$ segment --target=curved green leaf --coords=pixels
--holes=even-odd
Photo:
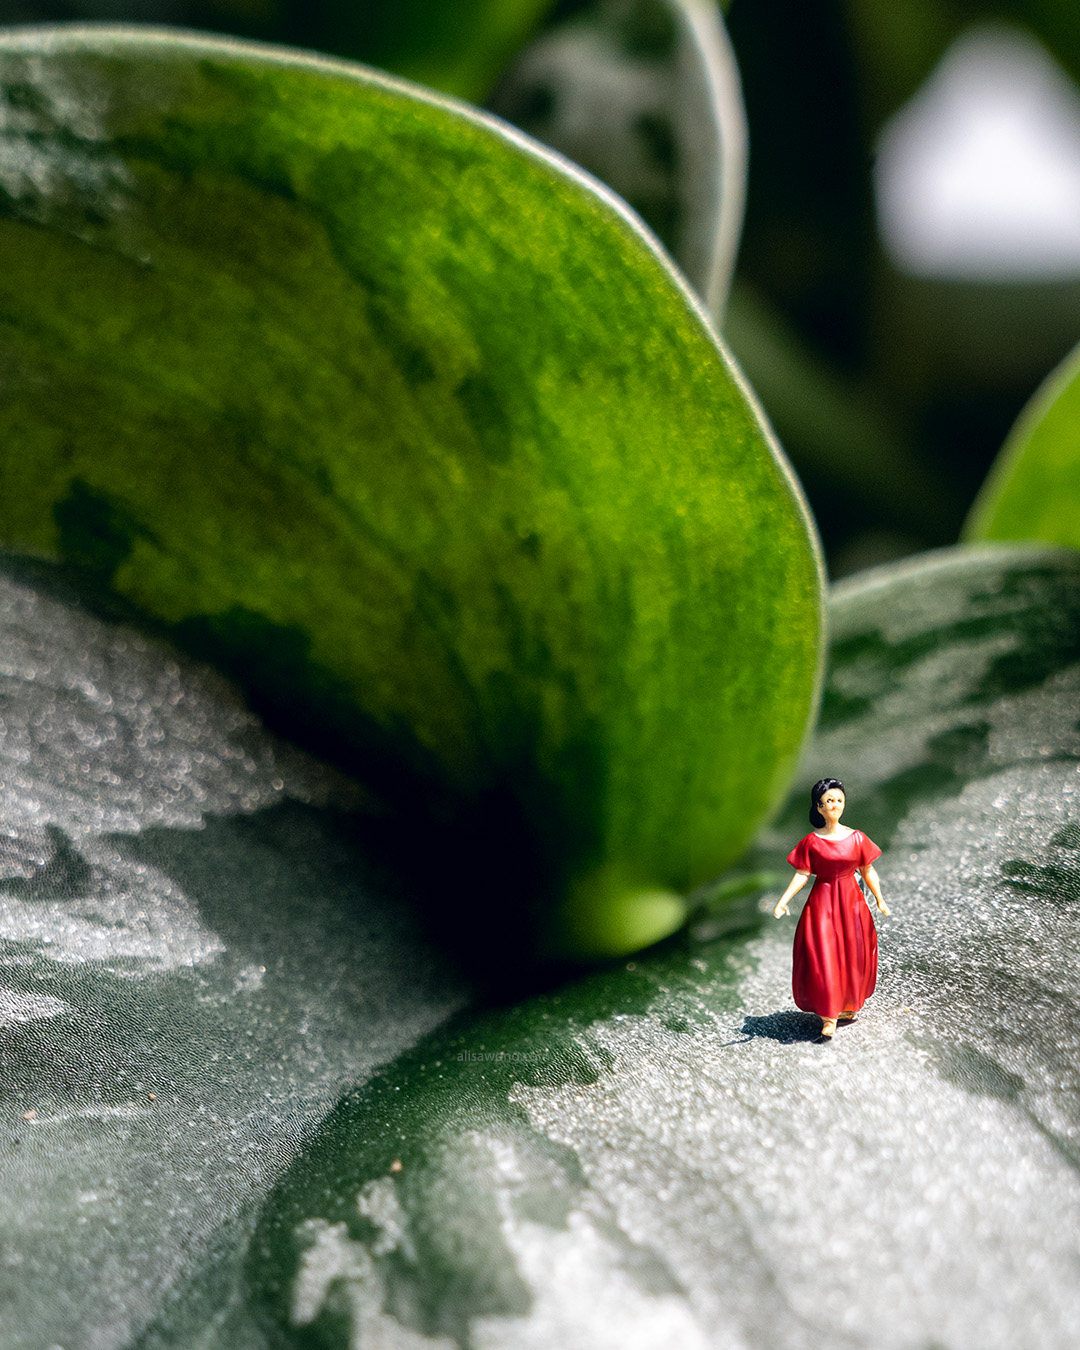
[[[1076,349],[1047,379],[1020,416],[991,471],[965,525],[965,535],[972,539],[1032,539],[1080,548],[1080,348]]]
[[[553,945],[579,953],[626,951],[676,927],[685,912],[678,894],[728,863],[786,786],[815,697],[819,611],[817,547],[798,490],[722,347],[672,269],[621,206],[528,140],[469,110],[358,69],[283,52],[160,33],[100,29],[10,32],[0,43],[0,242],[6,263],[0,277],[0,538],[8,547],[66,561],[231,670],[277,725],[353,767],[400,811],[443,819],[476,868],[486,859],[492,946],[537,911]]]
[[[746,178],[746,126],[736,62],[714,0],[592,0],[567,20],[547,30],[529,46],[496,88],[490,107],[595,174],[628,201],[656,231],[714,316],[723,315],[741,231]]]
[[[464,1001],[463,982],[416,931],[415,915],[376,875],[354,841],[359,794],[346,780],[267,734],[226,681],[153,639],[85,612],[50,569],[3,560],[0,566],[0,1017],[4,1047],[0,1063],[0,1295],[5,1350],[94,1344],[103,1350],[130,1345],[166,1302],[171,1288],[231,1235],[219,1259],[235,1265],[258,1204],[303,1140],[346,1088],[443,1020]]]
[[[462,1014],[347,1097],[282,1182],[255,1235],[232,1327],[263,1325],[272,1344],[328,1347],[372,1343],[509,1347],[569,1344],[864,1348],[1001,1343],[1067,1345],[1080,1313],[1074,1266],[1075,1207],[1080,1197],[1080,983],[1076,955],[1080,868],[1080,559],[1043,549],[961,549],[869,573],[835,591],[825,721],[802,771],[807,784],[825,771],[846,781],[849,819],[886,848],[878,868],[893,916],[880,920],[880,986],[858,1022],[819,1046],[817,1018],[791,1007],[791,921],[766,919],[775,891],[755,917],[767,926],[752,937],[710,936],[710,923],[626,964],[503,1013]],[[805,786],[758,850],[762,862],[790,876],[783,856],[807,828]]]

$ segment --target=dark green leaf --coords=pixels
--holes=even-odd
[[[1080,558],[1044,550],[957,550],[872,573],[835,591],[826,722],[803,768],[806,784],[826,772],[846,781],[849,820],[886,847],[878,868],[893,917],[881,919],[882,979],[862,1017],[829,1045],[814,1044],[819,1020],[791,1007],[791,919],[747,939],[678,939],[632,962],[501,1014],[461,1015],[345,1099],[287,1177],[263,1217],[248,1259],[245,1321],[261,1315],[274,1344],[324,1346],[372,1343],[510,1347],[570,1345],[896,1348],[915,1345],[1069,1345],[1080,1313],[1080,1291],[1073,1276],[1080,1181],[1080,979],[1075,958],[1080,927]],[[804,788],[757,852],[771,870],[808,828]]]
[[[967,522],[966,533],[972,539],[1033,539],[1080,548],[1080,349],[1076,350],[1051,374],[1023,412],[1001,452]]]
[[[6,263],[0,277],[0,537],[10,548],[65,560],[233,672],[277,726],[349,764],[401,811],[442,819],[475,868],[485,862],[489,939],[503,949],[535,905],[552,945],[580,953],[627,951],[678,926],[685,910],[679,894],[729,863],[786,786],[815,697],[819,611],[817,547],[797,489],[724,351],[672,268],[628,214],[547,152],[473,112],[350,67],[277,51],[160,33],[104,30],[9,33],[0,44],[0,242]]]

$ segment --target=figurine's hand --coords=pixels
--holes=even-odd
[[[788,914],[788,901],[783,899],[776,904],[773,911],[775,919]]]
[[[889,915],[891,911],[883,900],[879,898],[877,901],[877,907],[880,913],[884,915]]]

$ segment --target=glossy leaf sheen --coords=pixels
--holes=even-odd
[[[464,1015],[426,1039],[343,1102],[286,1178],[258,1228],[246,1271],[253,1310],[235,1314],[235,1334],[263,1317],[271,1343],[326,1347],[371,1343],[495,1348],[593,1344],[806,1350],[826,1344],[889,1350],[920,1344],[1070,1346],[1080,1314],[1074,1270],[1076,1205],[1080,1200],[1080,983],[1075,956],[1080,918],[1080,561],[1048,550],[962,549],[870,573],[836,590],[825,721],[803,769],[806,783],[828,771],[848,786],[847,820],[885,847],[878,869],[893,917],[881,920],[881,983],[858,1023],[817,1045],[818,1019],[791,1007],[791,918],[748,938],[693,936],[501,1015]],[[772,869],[808,828],[803,789],[757,852]]]
[[[1080,548],[1080,349],[1075,350],[1047,379],[1019,418],[989,476],[967,522],[966,533],[972,539],[1033,539]]]
[[[3,1350],[131,1346],[194,1264],[210,1259],[222,1274],[234,1270],[259,1201],[339,1094],[460,1007],[466,992],[448,962],[417,934],[415,915],[376,878],[354,842],[357,791],[336,774],[268,735],[223,678],[133,630],[86,614],[49,570],[0,566],[0,1057],[0,1300]]]
[[[70,562],[231,669],[277,722],[354,766],[395,804],[485,822],[496,803],[529,842],[520,867],[568,905],[561,942],[579,951],[627,951],[680,922],[679,892],[729,862],[785,786],[814,700],[819,618],[816,544],[797,490],[724,352],[672,270],[621,208],[534,145],[473,113],[360,69],[255,47],[134,30],[24,31],[0,42],[0,243],[6,263],[0,277],[0,538],[8,547]]]

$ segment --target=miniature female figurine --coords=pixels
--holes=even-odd
[[[838,824],[845,807],[843,783],[831,777],[817,782],[811,790],[810,823],[817,828],[798,843],[787,859],[797,872],[774,909],[775,918],[788,913],[788,902],[806,883],[811,873],[817,878],[798,922],[794,941],[792,985],[795,1005],[822,1018],[822,1038],[831,1038],[839,1021],[851,1022],[875,988],[877,971],[877,936],[869,908],[854,875],[859,871],[883,915],[891,913],[884,902],[873,862],[882,851],[861,832]]]

